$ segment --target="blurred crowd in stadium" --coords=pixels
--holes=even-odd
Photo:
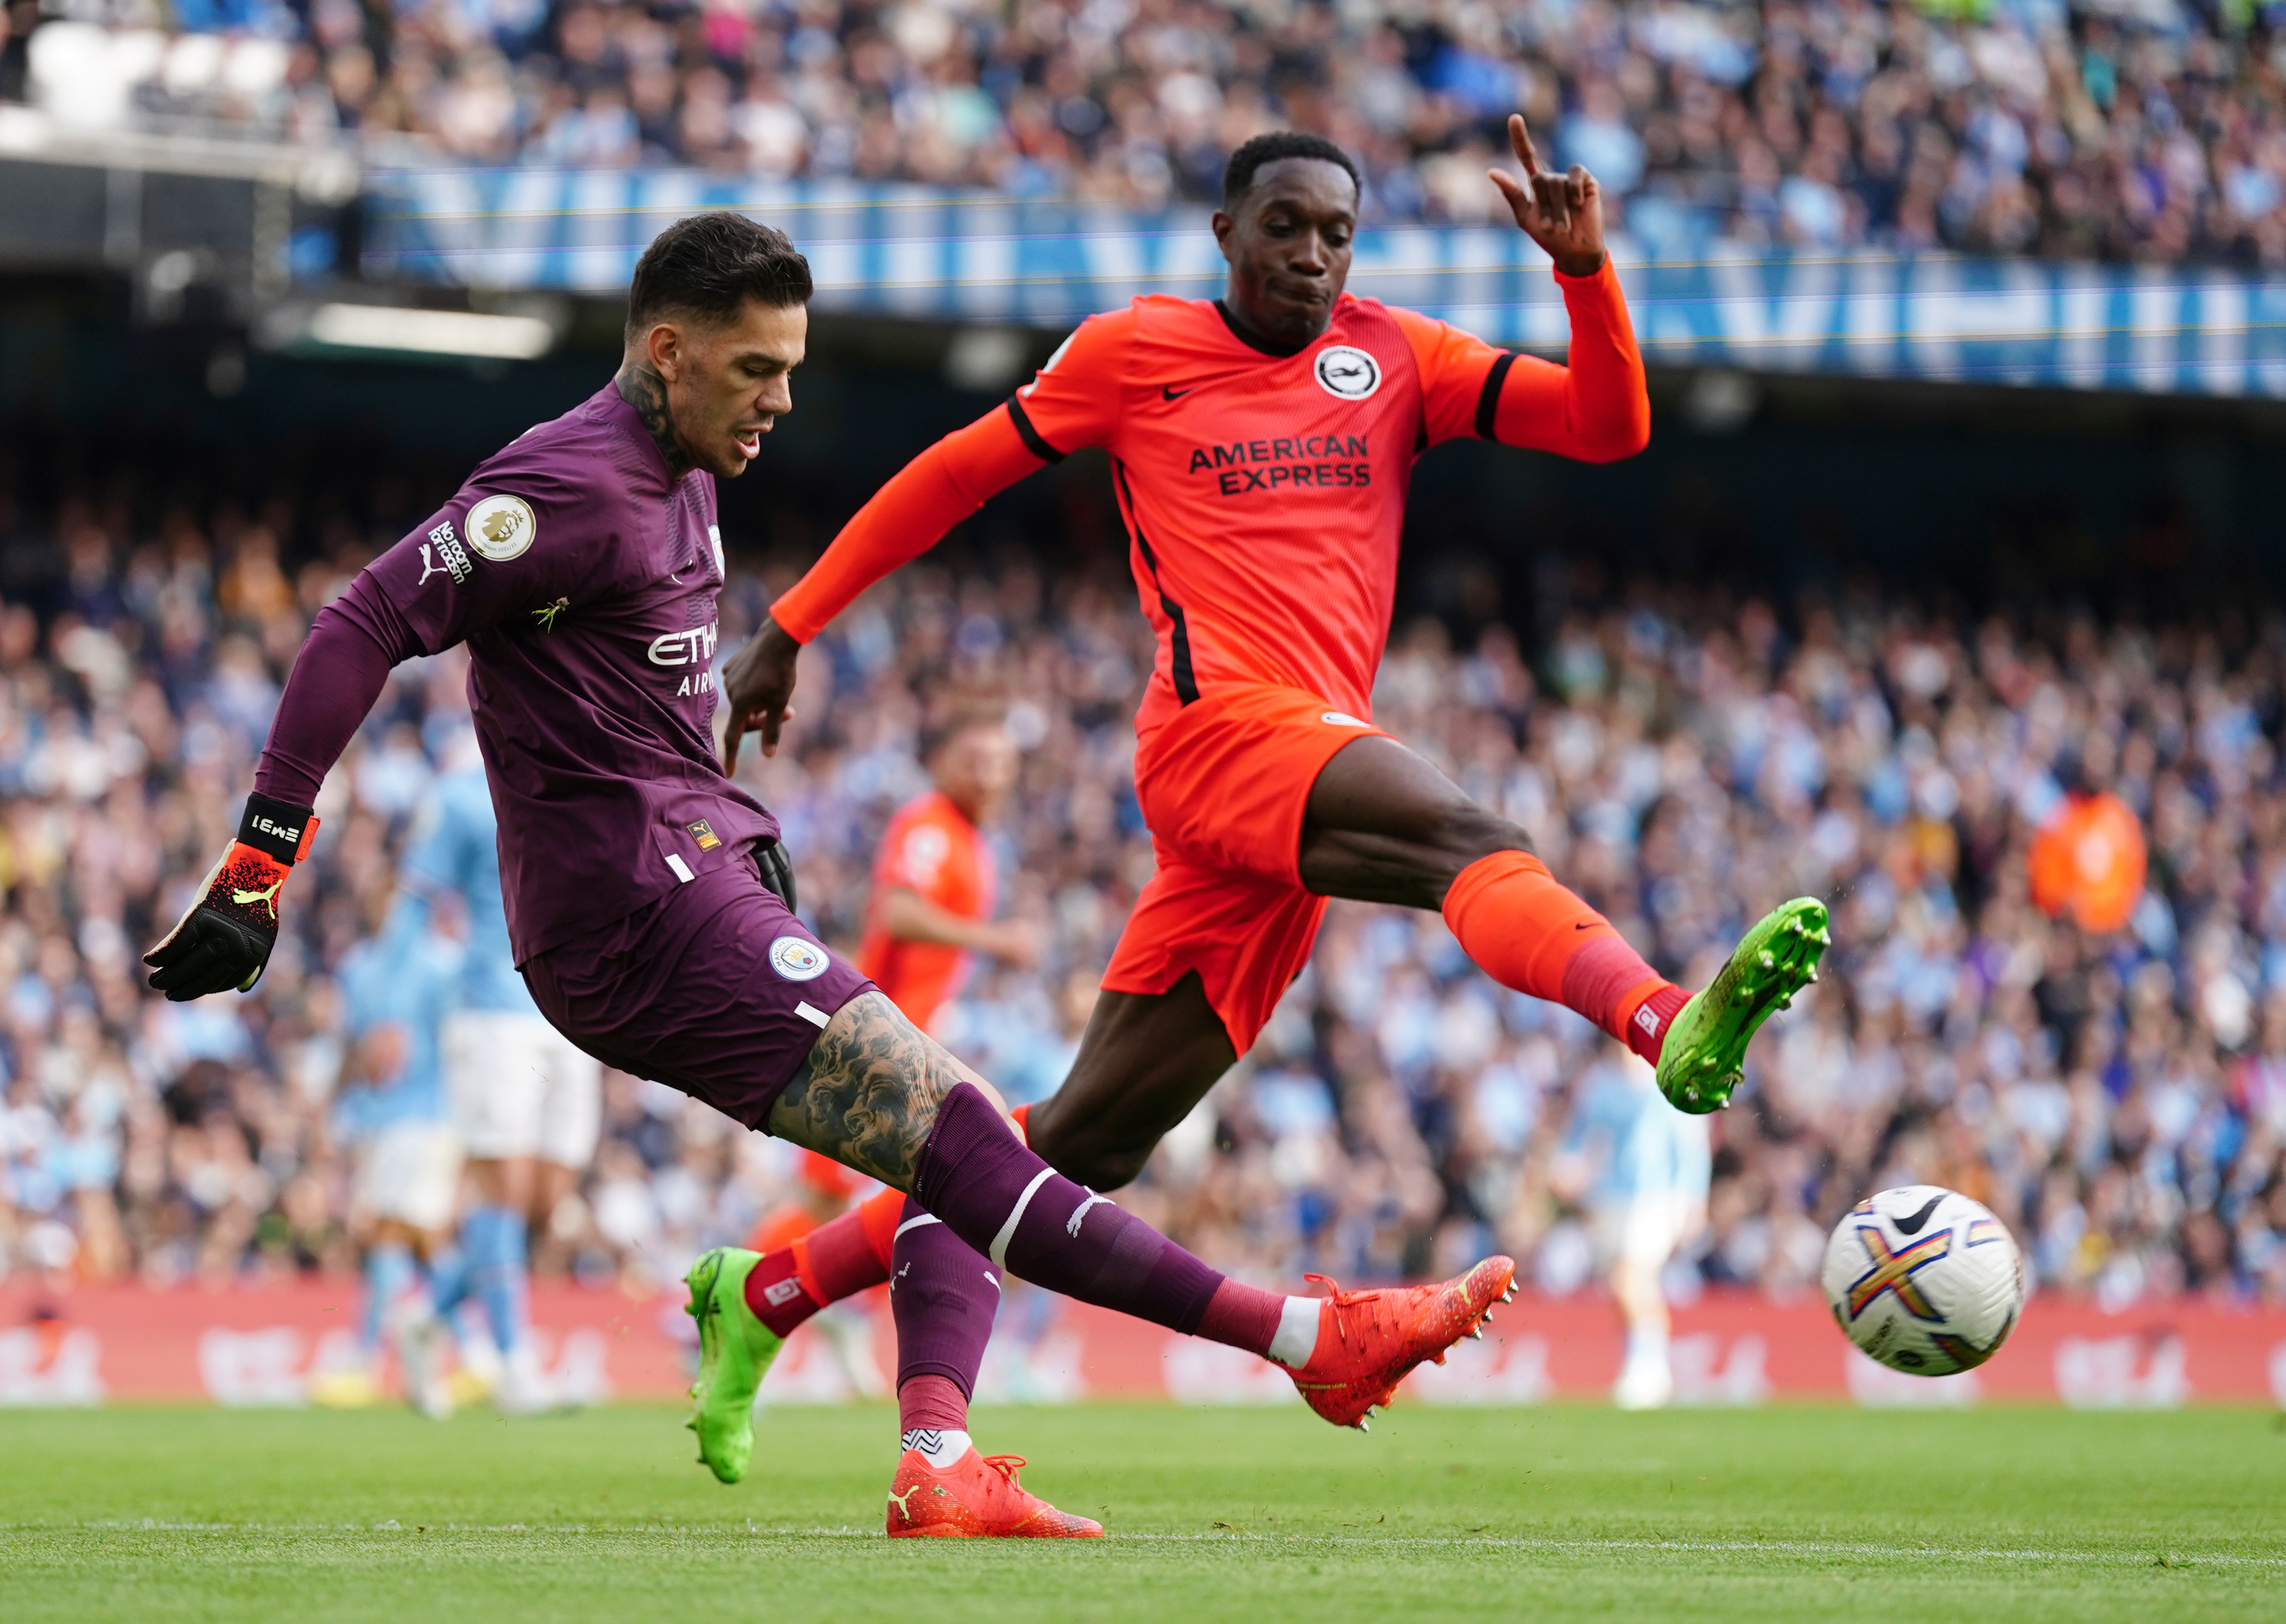
[[[1825,981],[1765,1034],[1742,1102],[1716,1119],[1711,1226],[1670,1271],[1670,1284],[1813,1281],[1827,1225],[1871,1189],[1926,1179],[1976,1194],[2016,1225],[2039,1284],[2121,1300],[2179,1289],[2286,1297],[2286,789],[2276,742],[2286,720],[2286,629],[2211,618],[2193,628],[1941,622],[1873,594],[1772,608],[1681,589],[1595,603],[1585,587],[1539,649],[1495,627],[1460,650],[1434,623],[1399,631],[1376,700],[1378,719],[1530,829],[1551,865],[1686,981],[1762,908],[1793,893],[1833,899],[1836,942]],[[51,516],[0,514],[7,568],[0,632],[0,1271],[97,1280],[258,1277],[355,1266],[333,1100],[343,1058],[332,969],[378,915],[411,808],[467,724],[457,658],[405,666],[319,803],[326,827],[259,992],[175,1006],[142,991],[136,961],[228,838],[284,674],[311,615],[363,556],[344,532],[325,562],[280,563],[290,513],[173,513],[146,533],[103,504],[73,501]],[[1337,904],[1317,956],[1256,1052],[1122,1197],[1220,1264],[1281,1281],[1312,1268],[1358,1281],[1446,1268],[1497,1240],[1552,1290],[1576,1288],[1591,1268],[1588,1232],[1549,1178],[1570,1112],[1615,1050],[1574,1016],[1498,990],[1468,966],[1436,917]],[[923,784],[913,746],[932,705],[983,690],[1005,694],[1025,768],[1003,840],[1004,903],[1050,944],[1040,969],[984,974],[951,1013],[948,1038],[1021,1100],[1052,1090],[1149,853],[1130,788],[1131,711],[1151,649],[1123,578],[1050,572],[1017,553],[988,576],[924,563],[876,590],[811,650],[792,747],[745,769],[784,820],[807,909],[830,941],[855,940],[873,842],[893,807]],[[792,1156],[668,1090],[613,1075],[595,1170],[534,1242],[538,1267],[595,1281],[669,1281],[701,1247],[737,1239],[792,1186]],[[2035,832],[2109,785],[2148,829],[2151,883],[2120,929],[2090,933],[2034,905],[2028,872]],[[727,656],[766,599],[751,573],[725,597]]]
[[[752,175],[922,181],[1152,208],[1214,196],[1227,152],[1261,129],[1321,130],[1361,158],[1373,222],[1485,220],[1500,209],[1482,170],[1505,151],[1499,122],[1521,106],[1557,160],[1589,166],[1644,240],[1682,212],[1748,240],[2171,261],[2286,263],[2286,7],[2259,0],[11,0],[0,96],[43,101],[67,120],[200,118],[304,141],[357,141],[374,161],[603,167],[684,165]]]

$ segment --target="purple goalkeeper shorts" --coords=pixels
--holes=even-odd
[[[526,960],[522,971],[541,1013],[565,1036],[606,1065],[672,1086],[758,1130],[834,1012],[873,983],[822,945],[762,883],[750,859],[710,870],[636,913]]]

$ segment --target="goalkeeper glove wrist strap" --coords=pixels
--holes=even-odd
[[[305,858],[319,822],[312,809],[254,792],[248,795],[236,839],[240,843],[288,868]]]

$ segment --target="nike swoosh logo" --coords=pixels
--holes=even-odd
[[[1176,390],[1171,386],[1163,386],[1163,395],[1165,401],[1172,402],[1193,391],[1197,385],[1179,390]]]
[[[1944,1197],[1941,1194],[1933,1197],[1917,1211],[1908,1216],[1891,1219],[1893,1225],[1901,1234],[1910,1236],[1919,1233]]]

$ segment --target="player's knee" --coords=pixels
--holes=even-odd
[[[1099,1192],[1118,1189],[1139,1177],[1156,1141],[1135,1143],[1104,1129],[1100,1123],[1075,1134],[1060,1131],[1060,1117],[1044,1116],[1037,1108],[1028,1123],[1030,1147],[1062,1176]]]
[[[1147,1146],[1138,1147],[1100,1147],[1072,1157],[1069,1167],[1057,1163],[1057,1171],[1074,1181],[1099,1193],[1116,1190],[1132,1182],[1142,1171],[1155,1147]]]
[[[1421,842],[1432,854],[1441,879],[1447,882],[1480,858],[1504,851],[1531,851],[1530,837],[1520,825],[1472,802],[1457,801],[1440,808],[1431,816]]]

